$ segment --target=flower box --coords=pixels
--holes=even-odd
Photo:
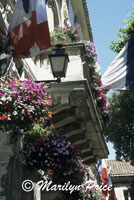
[[[66,40],[58,39],[52,41],[52,45],[62,44],[63,45],[72,43],[72,42],[71,38],[67,37],[69,38],[64,39]]]

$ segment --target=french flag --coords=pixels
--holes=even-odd
[[[108,178],[109,178],[108,174],[107,167],[105,159],[99,159],[97,167],[98,171],[98,172],[100,175],[101,179],[101,183],[103,187],[106,185],[108,185]],[[107,189],[106,191],[102,190],[102,197],[105,199],[108,193]]]
[[[13,45],[14,49],[14,57],[19,58],[24,58],[33,57],[38,55],[46,49],[50,47],[50,38],[48,24],[46,9],[46,4],[45,0],[17,0],[11,20],[8,32],[10,37],[11,43]]]
[[[102,160],[100,158],[98,161],[97,167],[98,171],[97,169],[97,175],[98,173],[101,174],[102,168]]]
[[[101,170],[101,179],[102,185],[107,185],[108,183],[108,174],[107,167],[105,159],[102,159]]]
[[[104,88],[108,90],[112,89],[127,90],[133,90],[134,88],[134,37],[131,37],[131,38],[126,44],[124,47],[116,57],[106,71],[102,77],[102,83]]]

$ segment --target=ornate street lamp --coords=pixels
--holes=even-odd
[[[66,73],[67,67],[69,60],[68,54],[65,51],[65,50],[61,44],[57,44],[55,49],[52,49],[52,53],[50,54],[49,55],[50,62],[52,70],[53,76],[57,78],[57,82],[61,82],[61,78],[64,77],[65,77]]]
[[[66,53],[64,47],[63,49],[63,45],[59,44],[55,46],[57,47],[53,49],[52,48],[52,53],[48,55],[49,57],[50,62],[53,75],[53,76],[57,78],[56,80],[46,80],[36,81],[37,83],[42,82],[50,83],[52,82],[56,82],[60,83],[61,82],[61,78],[64,77],[65,77],[66,73],[67,67],[69,60],[68,54]]]

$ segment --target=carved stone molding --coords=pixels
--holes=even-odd
[[[70,25],[69,14],[68,9],[67,0],[63,0],[62,4],[63,2],[63,10],[64,22],[65,26],[66,24]]]
[[[47,0],[46,2],[49,8],[52,8],[54,5],[54,0]]]

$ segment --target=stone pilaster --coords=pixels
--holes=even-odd
[[[67,3],[67,0],[63,0],[63,16],[65,26],[66,24],[70,25],[69,15]]]
[[[12,145],[3,145],[5,146],[0,146],[0,200],[7,200],[7,197],[8,183],[9,185],[8,180],[8,176],[7,178],[8,171],[8,167],[10,158],[13,156],[13,150]]]

